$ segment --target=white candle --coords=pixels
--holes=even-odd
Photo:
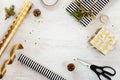
[[[47,6],[51,6],[55,5],[58,1],[59,0],[41,0],[43,3],[44,4]]]

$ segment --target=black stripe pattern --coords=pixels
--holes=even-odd
[[[58,75],[45,67],[34,61],[22,54],[20,54],[19,58],[18,56],[18,61],[27,66],[31,68],[44,76],[51,80],[66,80],[66,79]]]
[[[82,4],[80,5],[82,6],[87,10],[91,10],[89,11],[93,12],[94,16],[98,16],[97,15],[106,5],[107,4],[109,3],[109,0],[98,0],[95,4],[94,3],[96,0],[77,0],[78,2],[78,3]],[[69,6],[68,4],[68,7],[66,9],[69,13],[73,13],[74,12],[79,8],[79,4],[76,3],[76,2],[71,2]],[[83,17],[83,18],[80,22],[82,25],[86,27],[86,26],[93,20],[87,17]],[[76,19],[78,18],[74,16]],[[94,7],[93,5],[91,4],[94,4]]]

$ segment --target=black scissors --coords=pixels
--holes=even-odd
[[[102,80],[101,76],[107,79],[107,80],[111,80],[110,76],[112,77],[113,76],[116,74],[116,72],[115,69],[109,66],[103,66],[101,67],[101,66],[97,66],[98,65],[91,64],[87,62],[77,58],[77,59],[74,59],[75,61],[78,61],[80,63],[84,64],[86,66],[90,69],[96,73],[99,79],[99,80]],[[112,70],[112,72],[109,72],[107,69]],[[113,73],[112,73],[113,72]]]

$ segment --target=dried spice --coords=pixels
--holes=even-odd
[[[41,11],[39,9],[35,9],[33,12],[33,13],[35,17],[39,17],[41,15]]]
[[[35,42],[35,45],[37,45],[37,42]]]
[[[9,9],[7,8],[5,8],[6,15],[4,16],[6,16],[5,20],[9,18],[10,18],[10,17],[15,15],[15,11],[13,10],[15,10],[15,6],[13,5],[11,5]]]
[[[75,65],[73,63],[69,63],[71,64],[68,64],[67,69],[70,71],[74,71],[75,69]]]
[[[23,41],[26,42],[26,40]]]
[[[81,4],[82,3],[80,3],[76,0],[75,1],[78,6],[79,4],[79,8],[75,9],[77,10],[73,12],[70,14],[74,16],[79,20],[77,21],[83,20],[81,19],[85,16],[88,17],[92,19],[94,18],[94,15],[92,11],[88,10],[85,9]]]

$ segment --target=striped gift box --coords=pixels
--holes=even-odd
[[[106,5],[107,4],[109,3],[109,0],[96,0],[98,1],[94,0],[77,0],[77,2],[81,4],[81,7],[82,5],[85,9],[90,11],[93,12],[94,16],[98,16],[97,15]],[[69,6],[68,4],[68,7],[65,9],[70,13],[72,13],[76,11],[79,7],[79,5],[75,2],[71,2]],[[82,20],[80,22],[82,25],[86,27],[92,20],[91,18],[84,16]],[[75,15],[74,17],[77,19],[78,19]]]

